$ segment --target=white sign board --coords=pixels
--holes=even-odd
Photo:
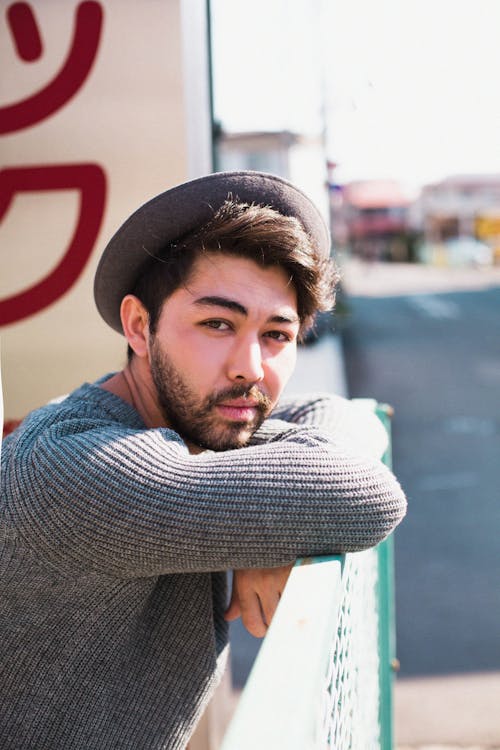
[[[125,357],[125,341],[102,322],[92,300],[93,273],[105,243],[127,216],[149,198],[175,184],[210,171],[210,124],[206,16],[206,4],[195,0],[45,0],[41,2],[0,2],[0,143],[2,167],[0,174],[0,319],[2,343],[2,371],[6,422],[21,418],[32,408],[122,365]]]

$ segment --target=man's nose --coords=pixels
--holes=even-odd
[[[230,380],[245,380],[249,382],[258,382],[262,380],[264,375],[261,347],[259,341],[255,340],[250,341],[246,340],[234,346],[232,350],[228,363],[227,373]]]

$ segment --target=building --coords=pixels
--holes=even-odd
[[[481,239],[500,238],[500,179],[500,175],[463,175],[451,176],[439,182],[424,186],[417,204],[417,214],[426,238],[430,241],[441,241],[450,237],[467,236],[474,236]]]
[[[326,220],[328,216],[328,198],[326,164],[323,140],[321,136],[311,134],[295,133],[287,130],[246,132],[226,132],[222,130],[216,135],[216,161],[218,170],[223,171],[246,169],[274,173],[298,185],[312,198],[323,212]]]
[[[391,180],[367,180],[348,183],[340,188],[335,185],[331,186],[331,203],[332,225],[337,236],[347,244],[353,253],[367,259],[383,259],[404,261],[410,259],[408,238],[409,226],[409,209],[412,199],[398,182]]]

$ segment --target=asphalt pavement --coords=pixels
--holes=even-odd
[[[353,397],[368,396],[394,405],[393,440],[394,468],[409,497],[409,514],[396,533],[397,640],[401,671],[396,690],[396,724],[399,743],[413,746],[435,744],[500,748],[500,612],[499,561],[500,499],[499,495],[500,415],[500,269],[453,269],[391,264],[364,265],[350,262],[345,268],[346,313],[344,317],[344,352],[349,394]]]

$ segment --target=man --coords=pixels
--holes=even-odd
[[[395,479],[380,462],[351,454],[330,426],[349,404],[340,399],[321,397],[276,404],[295,364],[296,344],[316,310],[330,306],[334,274],[329,258],[328,232],[317,210],[305,195],[284,180],[270,175],[243,172],[210,175],[165,192],[135,212],[109,242],[97,270],[94,295],[103,319],[128,339],[129,359],[123,371],[83,386],[62,401],[33,412],[4,443],[2,458],[3,606],[2,641],[5,652],[0,679],[2,710],[1,748],[158,750],[184,747],[223,669],[227,642],[227,620],[241,614],[250,631],[262,636],[269,624],[293,561],[299,556],[359,550],[379,542],[404,515],[405,499]],[[231,603],[227,609],[225,570],[235,570]]]

